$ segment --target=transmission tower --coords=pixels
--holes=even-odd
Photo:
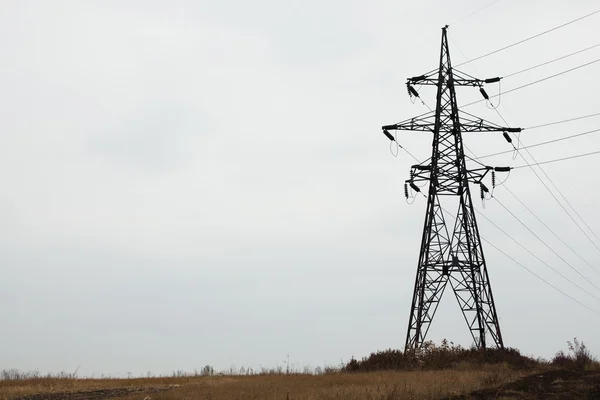
[[[520,132],[521,128],[510,128],[497,125],[458,110],[455,87],[460,86],[478,87],[482,95],[489,100],[483,84],[497,82],[500,78],[480,80],[452,68],[448,43],[447,26],[442,29],[441,51],[439,69],[427,74],[407,79],[407,86],[410,96],[420,97],[415,85],[437,86],[436,110],[396,124],[383,126],[383,132],[391,141],[396,140],[390,130],[433,132],[432,157],[425,162],[411,166],[410,177],[405,184],[405,192],[408,199],[409,186],[414,192],[420,192],[420,184],[429,184],[427,207],[405,346],[405,351],[417,349],[423,344],[446,286],[450,283],[477,348],[484,349],[489,346],[486,337],[490,337],[494,347],[503,348],[503,341],[471,197],[469,183],[480,185],[481,198],[489,195],[489,190],[482,180],[492,178],[492,188],[495,184],[495,172],[509,172],[510,167],[490,167],[477,162],[476,168],[467,169],[462,136],[462,132],[502,132],[507,141],[512,141],[507,132]],[[454,210],[451,216],[448,210]]]

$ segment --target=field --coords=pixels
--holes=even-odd
[[[0,382],[0,400],[81,400],[87,399],[150,400],[200,399],[205,400],[260,400],[305,400],[364,399],[368,400],[467,399],[600,399],[600,370],[574,370],[549,367],[532,370],[515,370],[504,364],[473,368],[433,371],[390,371],[359,373],[335,373],[320,375],[291,374],[285,375],[219,376],[203,376],[127,379],[100,379],[44,378]]]
[[[512,381],[531,373],[531,371],[515,371],[504,365],[495,365],[480,369],[429,371],[398,371],[363,373],[336,373],[320,375],[291,374],[287,375],[221,376],[175,378],[123,379],[106,379],[102,380],[82,379],[39,379],[19,381],[5,381],[0,384],[0,398],[5,399],[51,400],[66,399],[103,399],[142,400],[147,397],[155,400],[194,399],[262,399],[267,400],[296,399],[300,400],[319,399],[435,399],[450,395],[465,394],[477,389],[489,388]]]
[[[215,374],[208,366],[201,374],[188,375],[177,373],[170,377],[115,379],[86,379],[67,374],[56,376],[41,376],[13,371],[0,371],[0,400],[82,400],[86,399],[149,400],[199,399],[204,400],[353,400],[446,399],[450,400],[483,399],[600,399],[600,365],[580,341],[569,342],[570,354],[559,352],[550,362],[523,356],[515,349],[481,351],[474,349],[466,349],[444,342],[440,347],[430,344],[417,354],[405,354],[396,350],[381,351],[359,360],[353,359],[337,370],[331,369],[317,373],[299,373],[274,370],[242,375]]]

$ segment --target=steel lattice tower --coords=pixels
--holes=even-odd
[[[467,169],[462,136],[462,132],[503,132],[506,139],[510,141],[507,132],[520,132],[521,128],[509,128],[490,123],[458,109],[455,86],[478,86],[484,97],[489,98],[482,85],[497,82],[500,78],[479,80],[452,68],[448,43],[447,26],[442,29],[441,51],[439,69],[431,73],[407,79],[409,94],[420,97],[413,84],[437,86],[436,110],[393,125],[382,126],[384,133],[390,140],[396,140],[389,130],[424,131],[433,132],[433,138],[431,158],[423,163],[411,166],[411,178],[404,183],[419,192],[418,182],[428,182],[427,207],[407,334],[404,351],[419,348],[423,343],[445,289],[449,282],[456,297],[476,346],[484,349],[489,345],[485,337],[490,337],[492,346],[503,348],[503,342],[468,183],[479,184],[482,196],[489,191],[482,181],[490,172],[495,177],[495,171],[506,172],[508,167],[492,167],[481,164],[472,169]],[[454,209],[450,219],[446,207],[449,203]]]

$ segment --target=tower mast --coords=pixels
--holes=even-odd
[[[390,140],[395,140],[389,130],[428,131],[433,133],[431,158],[422,164],[412,165],[411,177],[405,184],[420,192],[417,182],[428,182],[427,206],[405,346],[405,350],[418,349],[424,342],[442,296],[448,284],[453,290],[477,349],[492,345],[500,349],[504,346],[471,196],[469,183],[479,184],[482,195],[489,190],[481,181],[490,173],[509,171],[508,167],[492,167],[479,164],[477,168],[467,170],[462,132],[506,132],[521,132],[520,128],[501,127],[460,111],[457,104],[455,87],[460,86],[477,86],[487,99],[483,84],[497,82],[500,78],[481,80],[452,69],[446,26],[442,30],[442,37],[439,69],[432,73],[410,78],[406,82],[410,94],[419,96],[413,84],[437,86],[436,107],[434,111],[397,124],[382,126],[384,133]]]

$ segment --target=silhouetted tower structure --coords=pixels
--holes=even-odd
[[[431,85],[437,87],[436,107],[434,111],[396,124],[383,126],[384,134],[391,140],[396,140],[389,130],[424,131],[433,133],[431,158],[423,163],[411,166],[410,178],[404,185],[408,197],[408,186],[420,193],[419,183],[428,182],[427,207],[405,346],[405,351],[414,350],[423,344],[444,291],[449,282],[456,297],[476,346],[481,349],[490,346],[503,348],[503,341],[471,197],[469,183],[479,184],[482,198],[489,190],[482,181],[489,173],[495,186],[495,171],[506,172],[511,169],[507,167],[490,167],[477,162],[477,168],[467,169],[462,136],[462,132],[504,132],[504,137],[510,142],[510,137],[507,132],[520,132],[521,128],[509,128],[490,123],[458,109],[455,86],[477,86],[485,99],[490,99],[482,86],[486,83],[498,82],[500,78],[480,80],[452,68],[448,43],[447,26],[442,29],[441,51],[439,69],[424,75],[408,78],[407,87],[410,95],[420,97],[413,85]],[[448,212],[453,212],[452,219],[448,218]]]

